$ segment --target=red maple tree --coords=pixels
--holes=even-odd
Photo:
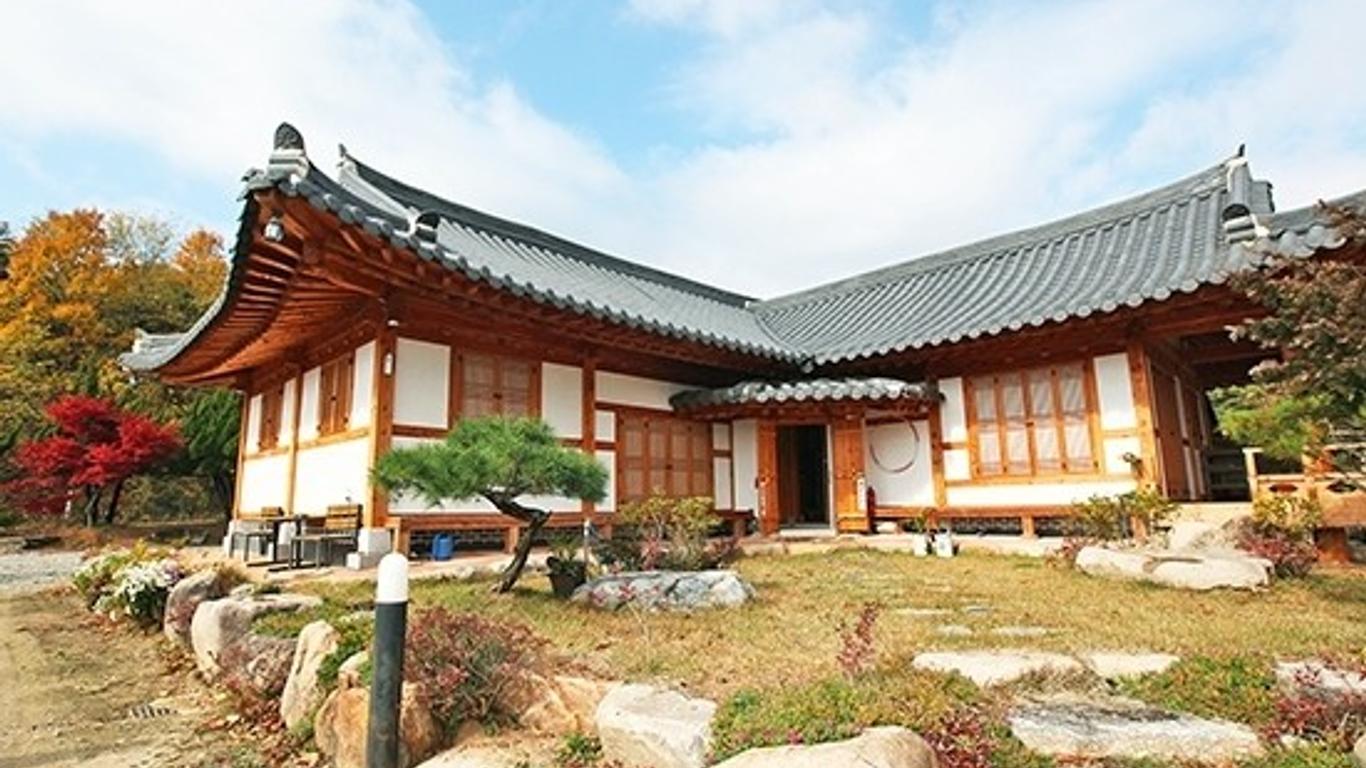
[[[44,410],[55,429],[54,434],[22,443],[15,451],[13,461],[21,476],[2,489],[30,514],[61,514],[79,500],[87,524],[114,522],[122,489],[129,478],[147,471],[176,453],[182,445],[177,431],[138,414],[122,410],[109,401],[85,396],[68,395],[58,398]]]

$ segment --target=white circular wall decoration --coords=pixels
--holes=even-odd
[[[906,471],[913,467],[918,456],[921,440],[915,424],[909,418],[899,422],[905,425],[909,433],[909,453],[904,459],[898,455],[887,457],[880,456],[876,442],[870,442],[870,452],[873,463],[884,471],[893,474],[898,474]]]

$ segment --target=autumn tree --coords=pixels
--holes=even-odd
[[[9,226],[8,222],[0,221],[0,280],[6,279],[8,272],[8,264],[10,256],[14,246],[14,239]]]
[[[179,427],[185,446],[170,468],[173,474],[203,478],[207,482],[212,498],[220,514],[230,519],[236,471],[240,414],[239,395],[229,390],[209,389],[198,391],[185,410]]]
[[[5,486],[5,492],[30,513],[58,514],[79,503],[86,525],[116,521],[122,489],[130,478],[150,470],[174,455],[181,446],[176,431],[139,414],[121,410],[107,400],[72,395],[59,398],[45,409],[54,434],[21,442],[15,451],[14,463],[22,475]]]
[[[1361,257],[1366,245],[1366,218],[1358,211],[1324,207],[1325,215],[1346,240],[1342,247],[1312,259],[1273,257],[1262,269],[1234,277],[1233,285],[1267,309],[1266,316],[1245,323],[1235,334],[1280,353],[1276,359],[1253,368],[1251,385],[1227,388],[1213,394],[1222,430],[1242,444],[1261,446],[1270,456],[1295,461],[1306,455],[1321,455],[1325,445],[1366,440],[1366,308],[1366,264]],[[1363,469],[1360,450],[1334,453],[1339,470],[1357,474]]]
[[[608,478],[605,468],[589,455],[561,443],[549,426],[539,420],[523,418],[511,419],[494,416],[461,421],[443,441],[392,450],[378,461],[372,477],[385,490],[417,494],[435,507],[445,500],[483,498],[504,514],[529,526],[516,547],[512,562],[505,569],[498,588],[499,592],[511,591],[524,568],[534,539],[550,519],[550,511],[522,503],[526,496],[563,496],[599,502],[605,496]]]

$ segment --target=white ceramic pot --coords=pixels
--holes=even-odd
[[[936,556],[942,558],[950,558],[954,556],[954,547],[952,534],[947,532],[940,532],[935,535],[934,540],[934,551]]]
[[[910,538],[911,550],[914,556],[919,557],[927,557],[930,553],[930,543],[928,535],[923,533],[911,533]]]

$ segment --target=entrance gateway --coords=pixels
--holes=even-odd
[[[778,467],[777,477],[779,506],[778,516],[783,527],[806,527],[827,528],[830,524],[828,453],[828,436],[825,424],[783,425],[777,429]]]

